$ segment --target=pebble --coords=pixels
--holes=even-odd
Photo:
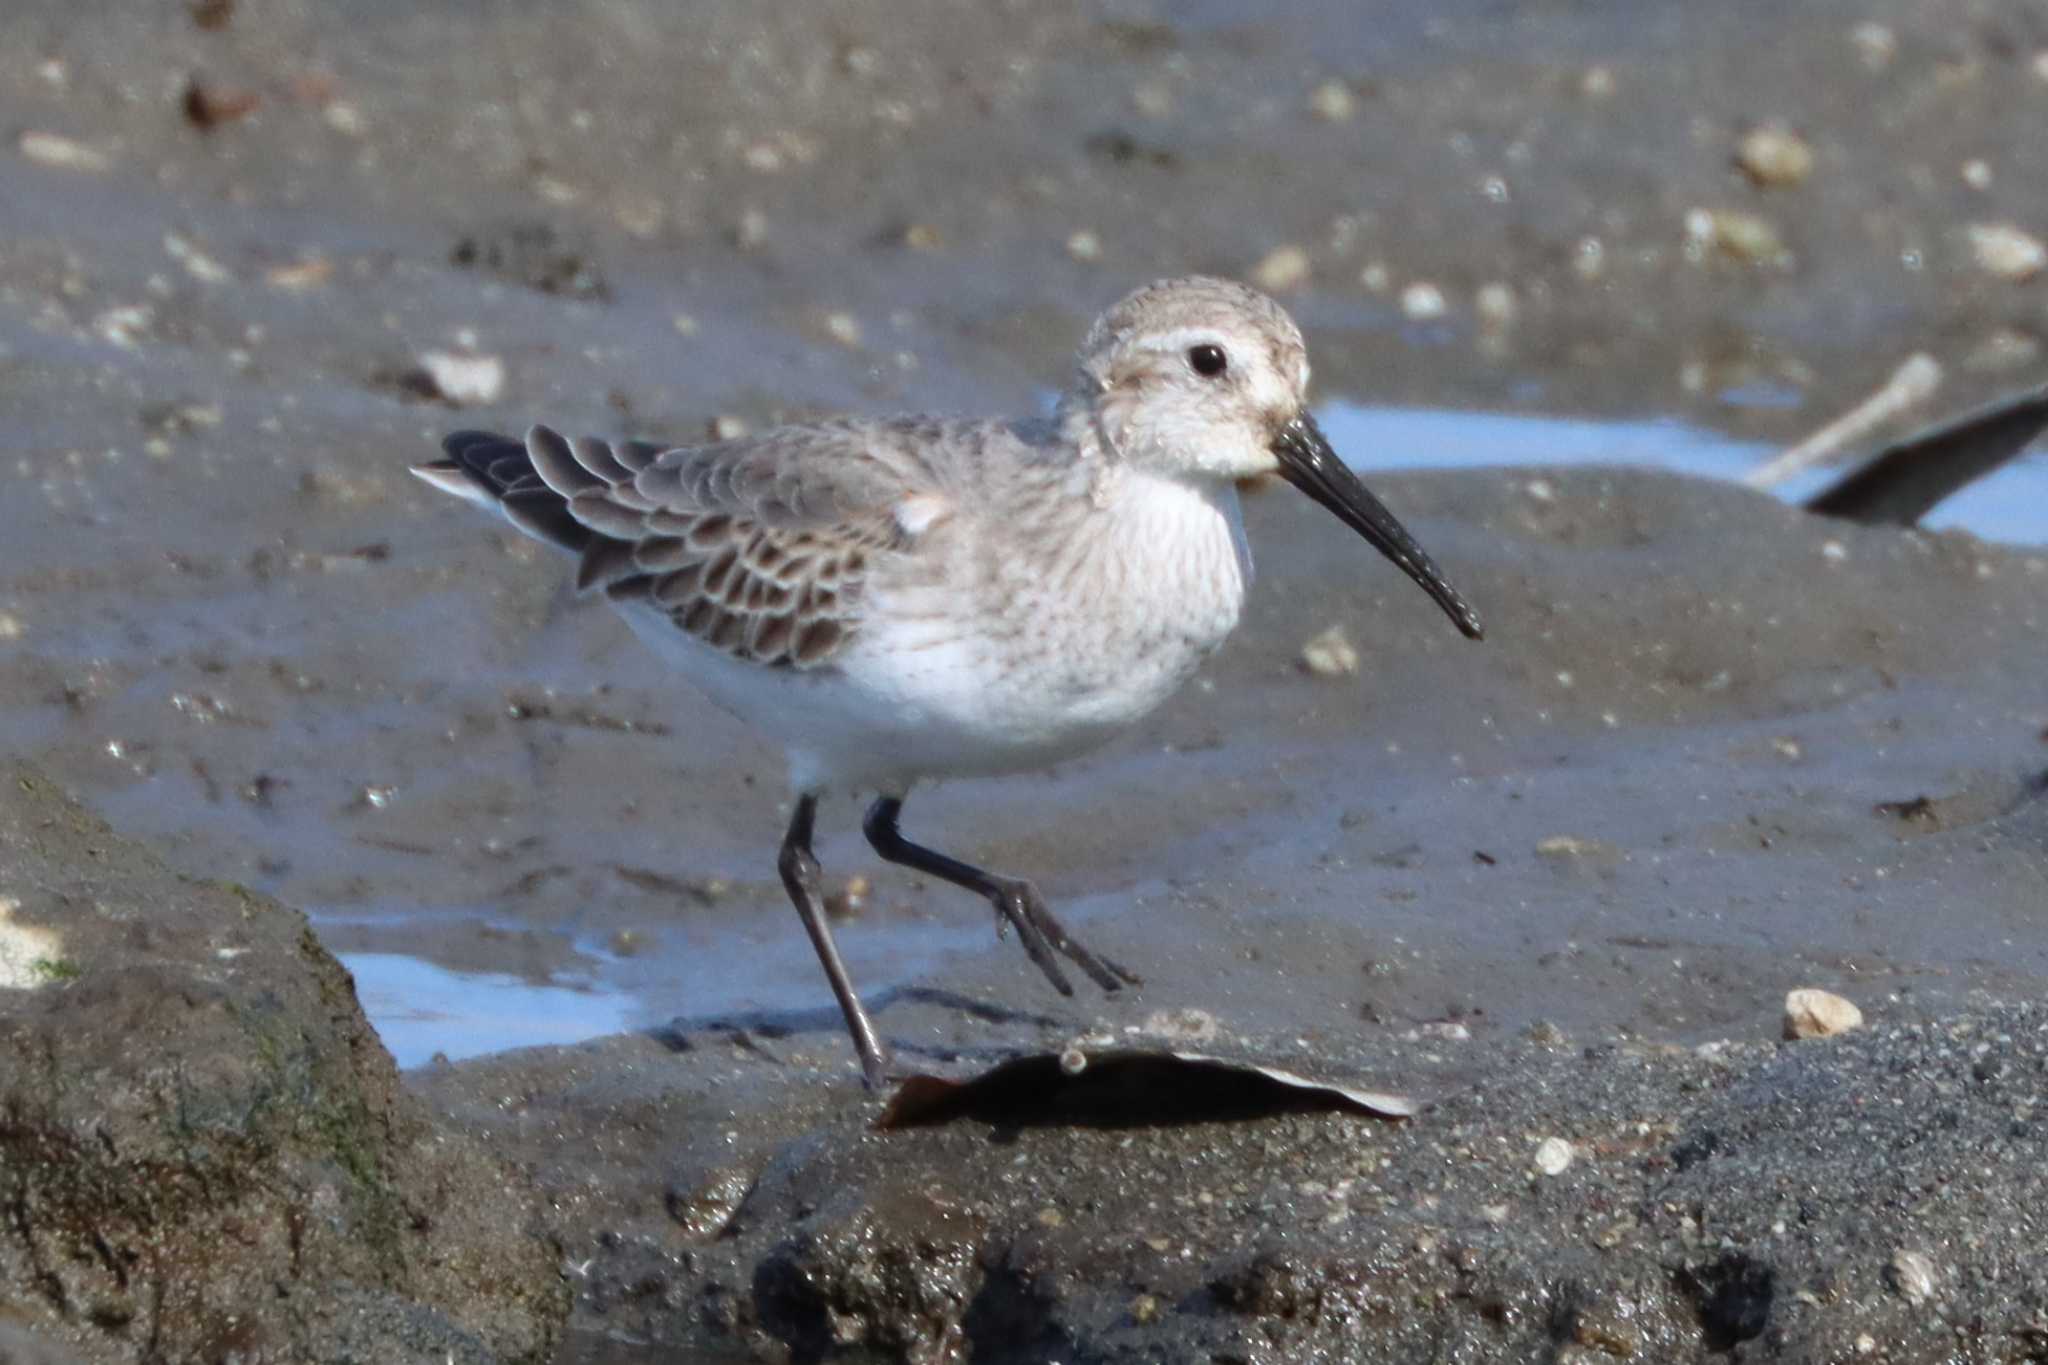
[[[1172,90],[1162,83],[1153,81],[1139,83],[1132,91],[1132,103],[1137,112],[1149,119],[1163,119],[1173,114],[1175,103]]]
[[[1342,122],[1350,120],[1355,113],[1356,101],[1349,87],[1340,81],[1332,79],[1323,82],[1314,88],[1310,98],[1310,108],[1317,118],[1330,122]]]
[[[333,275],[333,263],[325,257],[313,256],[302,260],[272,267],[266,270],[264,277],[266,284],[274,288],[296,292],[316,287],[325,283]]]
[[[1294,245],[1284,245],[1273,249],[1254,269],[1252,277],[1262,290],[1274,293],[1286,292],[1298,288],[1309,279],[1311,264],[1308,253],[1301,247]]]
[[[858,917],[866,909],[871,890],[871,883],[865,875],[855,874],[847,879],[841,888],[827,896],[824,907],[828,915],[837,919],[849,919]]]
[[[111,159],[104,153],[74,139],[57,134],[32,130],[21,133],[16,144],[22,155],[42,165],[86,172],[104,172],[111,167]]]
[[[720,414],[713,417],[708,425],[708,433],[714,441],[727,441],[741,439],[749,433],[750,427],[745,419],[733,414]]]
[[[2048,251],[2039,238],[2011,224],[1972,224],[1967,230],[1975,260],[1981,269],[2003,280],[2021,282],[2032,278],[2048,266]]]
[[[20,908],[20,902],[12,897],[0,896],[0,989],[26,990],[49,984],[56,978],[49,966],[62,960],[61,938],[51,929],[13,922],[13,916]]]
[[[1922,1252],[1902,1248],[1893,1255],[1888,1267],[1888,1278],[1893,1288],[1911,1304],[1918,1306],[1934,1296],[1936,1267],[1931,1258]]]
[[[245,118],[258,108],[261,97],[252,91],[220,88],[194,78],[186,87],[182,104],[187,121],[202,131],[211,131]]]
[[[1535,845],[1535,852],[1540,856],[1559,859],[1575,859],[1606,855],[1613,851],[1611,846],[1597,840],[1590,840],[1568,835],[1557,835],[1544,838]]]
[[[1962,180],[1969,188],[1980,191],[1987,191],[1993,183],[1994,177],[1990,164],[1982,158],[1973,158],[1962,165],[1959,172]]]
[[[102,311],[93,321],[93,330],[104,340],[123,349],[135,349],[154,323],[154,311],[146,305],[120,305]]]
[[[1066,250],[1072,259],[1085,263],[1092,263],[1100,260],[1102,253],[1102,246],[1099,236],[1091,230],[1079,230],[1070,235],[1066,243]]]
[[[1474,300],[1475,311],[1482,325],[1494,331],[1506,330],[1515,321],[1518,310],[1516,295],[1512,286],[1504,282],[1495,281],[1484,284],[1476,292]]]
[[[1588,1307],[1579,1310],[1573,1332],[1573,1339],[1579,1345],[1598,1352],[1594,1360],[1633,1359],[1638,1353],[1642,1344],[1641,1330],[1624,1316]]]
[[[346,101],[337,100],[328,104],[323,111],[323,120],[331,130],[348,137],[360,137],[366,132],[367,126],[360,107]]]
[[[1965,356],[1964,365],[1968,369],[1993,371],[2014,369],[2038,363],[2042,353],[2042,345],[2038,339],[2023,330],[2000,326],[1986,336]]]
[[[1575,244],[1573,256],[1573,268],[1580,278],[1589,282],[1599,280],[1604,275],[1606,260],[1604,244],[1598,236],[1588,235],[1583,237]]]
[[[504,362],[498,356],[470,354],[436,350],[419,355],[419,365],[441,397],[457,407],[493,403],[503,394],[506,378]]]
[[[0,640],[12,641],[20,638],[23,632],[23,628],[20,618],[12,612],[0,610]]]
[[[1308,641],[1302,648],[1300,662],[1309,673],[1319,677],[1333,677],[1354,675],[1359,671],[1360,659],[1358,652],[1340,625],[1333,625]]]
[[[1808,143],[1783,123],[1771,122],[1752,128],[1738,143],[1736,163],[1755,185],[1770,188],[1795,187],[1808,179],[1813,169],[1813,153]]]
[[[1212,1041],[1218,1034],[1218,1021],[1210,1012],[1190,1007],[1170,1010],[1160,1010],[1150,1013],[1138,1028],[1140,1032],[1172,1041],[1187,1043],[1204,1043]]]
[[[1581,94],[1590,99],[1605,99],[1611,97],[1617,89],[1614,73],[1610,67],[1597,65],[1587,69],[1581,76],[1579,86]]]
[[[1161,1311],[1160,1301],[1154,1294],[1142,1293],[1132,1299],[1129,1310],[1133,1321],[1140,1325],[1149,1325],[1159,1318]]]
[[[1419,1041],[1425,1038],[1445,1042],[1470,1042],[1471,1034],[1469,1027],[1461,1022],[1450,1020],[1438,1020],[1423,1023],[1408,1031],[1404,1036],[1408,1041]]]
[[[843,312],[835,312],[828,315],[825,321],[826,330],[833,340],[846,347],[857,348],[861,344],[862,330],[859,322],[853,315]]]
[[[766,214],[757,208],[746,208],[741,214],[734,228],[733,237],[735,246],[740,250],[749,251],[757,249],[765,243],[769,230],[769,223]]]
[[[1783,1035],[1788,1041],[1832,1036],[1861,1027],[1864,1021],[1861,1011],[1853,1002],[1830,992],[1813,988],[1798,988],[1788,993],[1784,1006]]]
[[[1544,1175],[1553,1176],[1560,1174],[1572,1164],[1576,1155],[1573,1145],[1568,1140],[1553,1136],[1544,1139],[1536,1146],[1532,1164]]]
[[[192,277],[204,283],[222,283],[232,278],[230,271],[182,235],[166,234],[163,243],[166,253],[179,262]]]
[[[1400,297],[1400,305],[1405,316],[1414,321],[1426,321],[1442,317],[1447,310],[1447,303],[1441,290],[1433,284],[1425,281],[1419,281],[1406,286]]]
[[[665,1200],[668,1214],[687,1238],[697,1241],[714,1240],[729,1225],[754,1184],[755,1173],[745,1166],[735,1165],[715,1169],[692,1191],[671,1190]]]
[[[1775,225],[1762,216],[1738,210],[1694,208],[1685,214],[1686,254],[1690,260],[1701,260],[1710,249],[1746,264],[1764,265],[1785,263],[1790,256]]]
[[[1898,47],[1896,35],[1890,28],[1880,23],[1871,21],[1859,24],[1851,30],[1850,38],[1865,66],[1872,71],[1884,70],[1896,58]]]

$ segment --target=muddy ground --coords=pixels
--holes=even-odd
[[[309,910],[328,947],[363,965],[403,957],[617,1006],[618,1036],[410,1072],[440,1113],[533,1169],[576,1290],[579,1360],[645,1349],[992,1359],[1684,1358],[1728,1347],[1790,1358],[2032,1357],[2044,1309],[2023,1171],[2039,1154],[2040,990],[2048,968],[2043,552],[1828,524],[1730,487],[1651,474],[1515,469],[1372,480],[1489,619],[1489,641],[1470,646],[1355,540],[1283,488],[1250,505],[1261,576],[1244,630],[1195,688],[1101,755],[1046,775],[922,794],[905,829],[969,857],[1036,876],[1090,940],[1146,974],[1143,992],[1061,1001],[956,893],[873,865],[849,800],[825,811],[827,874],[871,881],[841,940],[891,1039],[939,1068],[1201,1009],[1229,1040],[1337,1061],[1440,1106],[1400,1128],[1324,1114],[1213,1123],[1024,1126],[986,1119],[912,1136],[872,1137],[842,1036],[769,861],[786,810],[776,756],[665,673],[539,551],[404,476],[441,430],[527,423],[676,439],[818,409],[1027,409],[1058,383],[1086,319],[1137,281],[1195,268],[1266,279],[1306,326],[1323,395],[1371,403],[1682,418],[1756,440],[1800,436],[1921,349],[1947,366],[1943,409],[2041,379],[2048,286],[1977,227],[2048,237],[2048,13],[2010,4],[1439,6],[1381,13],[1319,2],[1252,24],[1226,6],[576,4],[84,6],[18,0],[0,20],[0,401],[14,483],[0,513],[0,739],[187,874],[242,882]],[[1848,1044],[1774,1044],[1783,992],[1804,984],[1852,996],[1873,1028]],[[421,377],[431,350],[498,357],[503,393],[459,412]],[[1745,132],[1775,119],[1811,151],[1799,183],[1757,184],[1733,163]],[[1361,648],[1356,676],[1306,673],[1301,644],[1335,624]],[[1556,1179],[1530,1176],[1525,1154],[1548,1135],[1591,1152]]]

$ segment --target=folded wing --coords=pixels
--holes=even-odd
[[[645,442],[569,438],[537,425],[520,441],[482,432],[457,432],[442,443],[448,458],[414,469],[428,483],[499,511],[524,532],[579,556],[577,584],[624,606],[652,608],[688,634],[734,657],[773,666],[806,669],[827,665],[859,628],[862,591],[876,556],[905,553],[946,514],[948,501],[915,451],[931,435],[916,424],[847,421],[779,428],[758,438],[670,449]]]

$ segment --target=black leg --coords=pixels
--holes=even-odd
[[[817,799],[813,794],[800,795],[777,862],[781,877],[812,941],[830,985],[843,1012],[869,1090],[879,1090],[885,1086],[887,1055],[871,1020],[857,996],[826,921],[819,865],[811,848]]]
[[[877,799],[864,818],[864,832],[875,851],[886,861],[909,867],[987,897],[1003,920],[1015,927],[1027,952],[1052,985],[1065,996],[1074,993],[1053,952],[1064,954],[1106,991],[1143,983],[1139,977],[1114,962],[1093,953],[1067,933],[1030,882],[995,875],[905,839],[897,826],[902,801],[892,796]]]

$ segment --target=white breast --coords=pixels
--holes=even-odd
[[[1063,521],[1056,511],[1026,537],[1014,525],[984,537],[965,526],[944,573],[871,586],[862,627],[843,664],[850,681],[879,705],[876,719],[893,751],[924,777],[999,772],[1039,766],[1094,746],[1165,701],[1227,635],[1237,620],[1251,571],[1235,491],[1225,484],[1210,493],[1175,481],[1126,473],[1099,499]]]

